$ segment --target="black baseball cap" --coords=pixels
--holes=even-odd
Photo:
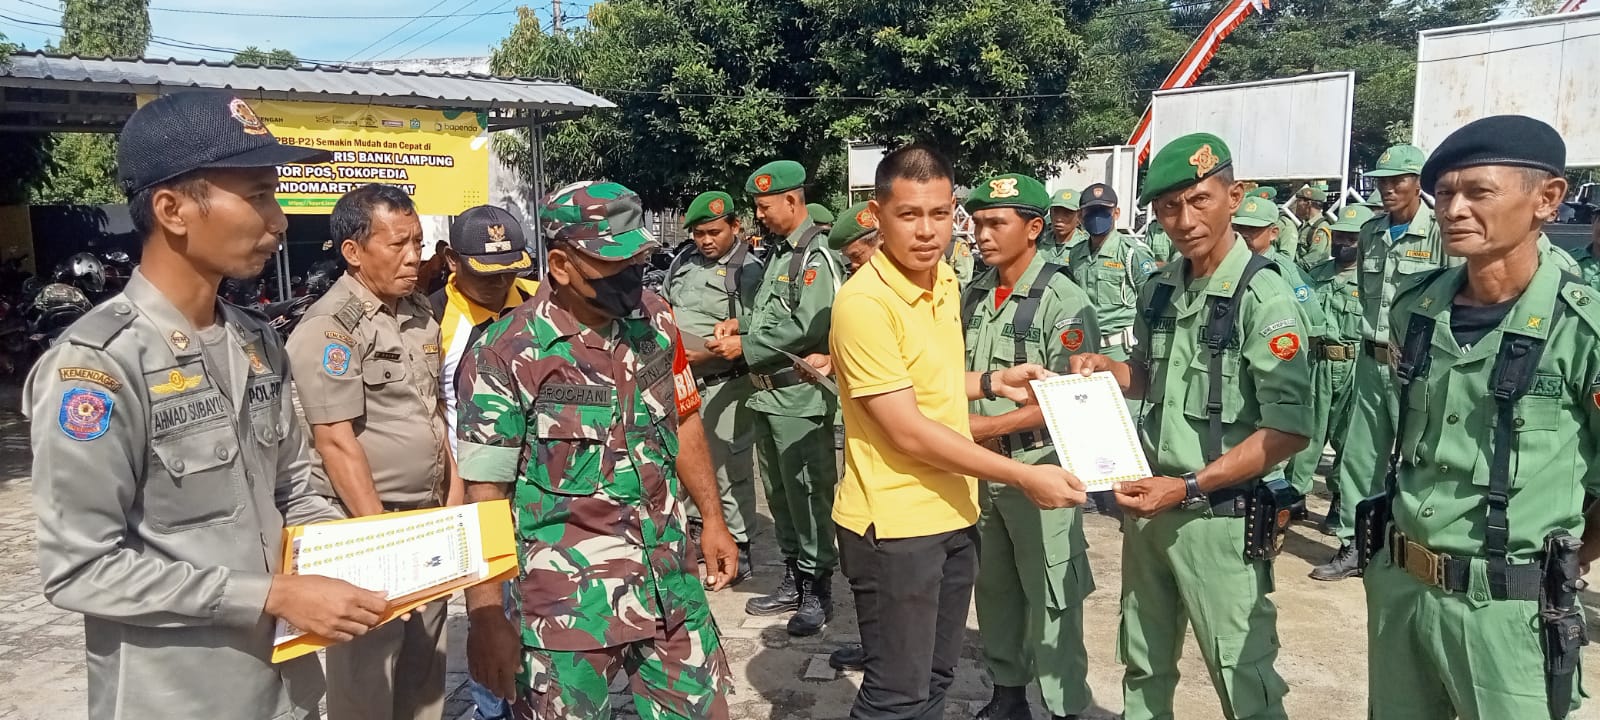
[[[1080,195],[1080,209],[1086,210],[1091,207],[1100,206],[1114,208],[1118,206],[1118,198],[1113,188],[1107,184],[1097,183],[1086,187]]]
[[[490,275],[521,272],[532,267],[532,261],[526,249],[526,243],[520,222],[509,211],[496,206],[482,205],[465,210],[450,227],[450,246],[463,260],[462,265],[475,275]]]
[[[120,134],[117,158],[119,183],[128,195],[195,170],[211,168],[260,168],[292,163],[322,163],[332,160],[331,152],[280,144],[246,102],[228,91],[202,90],[177,93],[156,98],[137,110],[125,124]]]

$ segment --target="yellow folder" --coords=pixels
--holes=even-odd
[[[468,577],[391,600],[388,609],[380,620],[380,625],[433,601],[448,597],[457,591],[480,584],[507,580],[517,577],[519,563],[516,542],[508,499],[472,504],[478,515],[483,556],[488,568],[485,577]],[[272,661],[278,663],[304,655],[336,643],[308,632],[273,648]],[[284,568],[287,573],[294,567],[294,540],[302,535],[305,526],[293,526],[284,529]],[[334,521],[330,523],[350,524],[436,512],[434,508]]]

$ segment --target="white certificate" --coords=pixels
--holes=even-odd
[[[1141,479],[1151,474],[1137,431],[1117,382],[1110,372],[1099,372],[1087,378],[1077,374],[1060,375],[1031,383],[1042,410],[1061,465],[1080,479],[1090,492],[1110,490],[1115,482]]]

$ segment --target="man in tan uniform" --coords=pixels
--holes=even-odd
[[[410,199],[396,187],[371,184],[348,193],[336,204],[329,224],[349,269],[309,311],[289,339],[288,352],[303,413],[310,426],[315,450],[312,483],[352,518],[459,503],[462,491],[446,443],[447,432],[439,398],[440,330],[426,298],[416,292],[423,230]],[[446,603],[440,600],[422,608],[405,621],[388,623],[357,641],[329,648],[326,655],[329,720],[438,720],[443,713]]]

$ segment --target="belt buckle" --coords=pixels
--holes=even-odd
[[[1404,561],[1406,571],[1419,580],[1433,587],[1444,589],[1443,566],[1440,555],[1413,541],[1406,539]]]
[[[750,374],[752,384],[756,389],[769,391],[774,390],[770,377],[766,375],[756,374]]]

